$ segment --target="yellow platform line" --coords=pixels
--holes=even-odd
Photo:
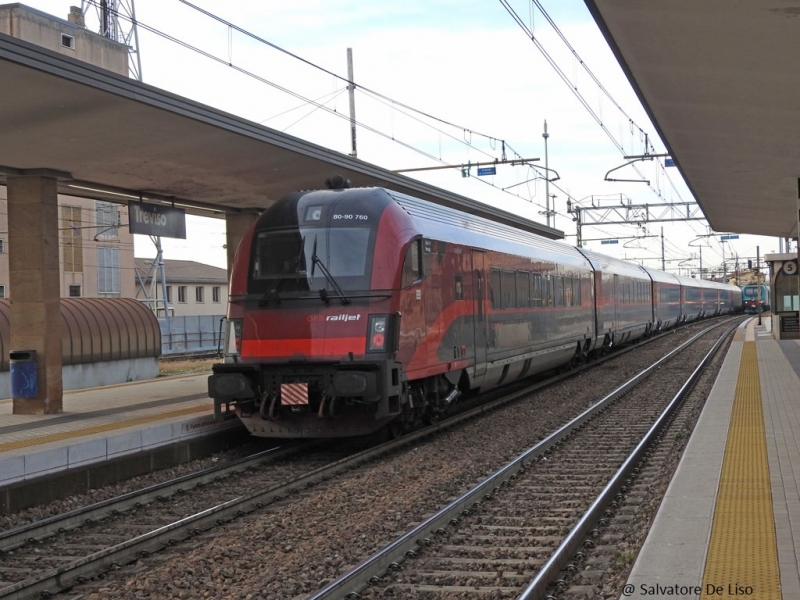
[[[56,433],[0,444],[0,452],[59,441],[133,426],[185,415],[202,412],[211,412],[211,408],[207,406],[194,406],[177,410],[151,415],[70,431]]]
[[[704,574],[702,598],[730,598],[734,596],[754,598],[761,600],[778,600],[782,599],[764,422],[755,342],[744,342],[722,470]]]

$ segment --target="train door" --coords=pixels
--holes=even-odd
[[[487,338],[488,316],[485,312],[484,300],[486,296],[485,265],[485,253],[477,250],[472,250],[473,262],[473,290],[475,302],[474,325],[475,369],[475,378],[482,378],[486,373],[487,349]]]
[[[617,274],[613,274],[613,291],[612,295],[613,301],[613,315],[612,332],[616,332],[620,326],[618,318],[619,318],[620,304],[620,288]]]

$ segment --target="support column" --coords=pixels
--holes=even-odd
[[[252,224],[255,222],[259,215],[254,213],[226,213],[226,235],[227,265],[229,277],[237,249],[244,235]]]
[[[38,385],[38,395],[34,398],[13,398],[13,414],[52,414],[62,412],[62,346],[61,335],[57,179],[51,176],[8,176],[9,269],[11,350],[36,350]]]

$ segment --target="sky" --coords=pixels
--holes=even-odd
[[[350,153],[349,108],[346,86],[348,47],[353,51],[358,158],[392,170],[449,165],[459,168],[414,172],[410,176],[541,223],[546,223],[547,190],[544,173],[550,173],[549,194],[554,212],[552,225],[566,233],[566,243],[576,244],[576,228],[566,202],[589,206],[694,201],[676,168],[664,166],[663,159],[646,161],[614,171],[612,178],[648,180],[629,184],[604,181],[606,173],[627,163],[623,156],[664,152],[664,147],[582,0],[295,0],[291,2],[182,0],[134,0],[143,82],[343,153]],[[584,247],[661,269],[662,227],[666,270],[685,275],[698,273],[702,251],[703,268],[733,271],[738,256],[740,267],[757,256],[779,251],[778,239],[743,235],[736,240],[721,242],[722,232],[712,232],[705,221],[583,227]],[[226,266],[224,221],[188,216],[186,240],[164,240],[165,257]],[[498,165],[496,175],[479,177],[474,166],[464,178],[461,165],[502,159],[504,148],[506,158],[540,159],[528,165]],[[65,18],[70,4],[61,0],[28,0],[26,5]],[[154,257],[155,249],[148,237],[135,236],[136,256]],[[87,27],[97,28],[96,9],[87,1]],[[542,132],[548,122],[547,160]],[[554,27],[535,5],[542,5]],[[603,244],[601,239],[618,239],[616,244]]]

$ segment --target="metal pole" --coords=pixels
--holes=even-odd
[[[761,284],[760,271],[760,246],[757,246],[756,274],[756,283],[759,297],[761,296],[761,292],[760,288]],[[758,325],[762,325],[762,320],[763,304],[758,305]]]
[[[136,57],[136,63],[137,63],[135,75],[139,81],[143,81],[142,75],[141,56],[139,50],[138,31],[137,22],[135,14],[135,8],[133,0],[131,0],[130,9],[132,20],[132,28],[134,39],[134,45]]]
[[[756,283],[759,284],[761,279],[760,272],[760,246],[757,246],[756,272]]]
[[[665,271],[665,247],[664,236],[663,227],[661,227],[661,251],[662,267],[662,271]]]
[[[167,293],[167,286],[161,241],[161,237],[157,236],[155,239],[155,243],[157,250],[157,261],[161,280],[162,292],[162,296],[164,307],[164,311],[165,325],[167,334],[171,341],[171,326],[169,312]]]
[[[796,221],[795,229],[798,235],[795,241],[795,252],[797,255],[797,263],[800,267],[800,178],[798,178],[798,187]],[[796,273],[795,276],[797,278],[798,286],[798,309],[800,309],[800,273]],[[800,320],[800,310],[796,310],[795,314]],[[788,249],[788,243],[787,245],[787,251]]]
[[[544,131],[542,135],[544,139],[545,155],[545,169],[547,172],[545,177],[546,187],[546,223],[549,228],[550,226],[550,206],[549,183],[549,172],[548,149],[548,145],[547,141],[549,137],[547,130],[547,124],[545,119],[544,124]]]
[[[347,88],[349,92],[350,123],[351,133],[351,151],[350,156],[357,158],[356,137],[355,101],[354,94],[355,85],[354,81],[353,68],[352,47],[347,49],[348,83]]]
[[[700,246],[699,249],[699,275],[700,279],[703,279],[703,271],[702,250],[702,246]]]

